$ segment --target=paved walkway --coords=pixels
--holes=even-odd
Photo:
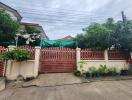
[[[35,87],[21,88],[11,89],[7,89],[1,92],[0,93],[0,100],[132,100],[132,80],[126,80],[122,81],[104,81],[89,83],[78,84],[70,85],[59,86],[51,87]]]

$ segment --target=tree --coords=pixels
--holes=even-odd
[[[85,48],[87,44],[87,43],[83,34],[78,34],[74,40],[75,41],[77,42],[78,47],[83,48]]]
[[[105,49],[109,47],[110,47],[110,38],[112,30],[111,30],[107,28],[101,24],[95,23],[92,24],[88,27],[84,29],[84,33],[85,31],[84,35],[78,35],[76,38],[77,42],[78,40],[79,47],[84,48],[90,48],[101,49]]]
[[[84,48],[92,48],[101,49],[105,49],[113,47],[116,49],[127,50],[132,51],[132,21],[130,20],[124,21],[126,22],[120,21],[115,22],[113,18],[108,18],[105,23],[101,24],[98,23],[94,23],[87,27],[88,28],[83,29],[84,33],[76,36],[76,40],[78,41],[79,47]]]
[[[121,49],[125,50],[123,49],[128,50],[132,50],[132,44],[131,46],[132,42],[131,39],[132,41],[132,21],[127,20],[126,22],[121,21],[117,21],[116,24],[112,18],[108,18],[108,21],[107,19],[106,23],[103,24],[104,26],[112,30],[111,37],[111,43],[114,47],[115,48]]]
[[[120,48],[129,50],[130,52],[132,49],[132,21],[126,21],[125,23],[122,21],[118,21],[116,24],[116,31],[115,35],[117,36],[118,41],[117,42],[120,46]]]
[[[11,18],[9,14],[7,14],[4,10],[0,10],[0,42],[2,42],[9,41],[9,42],[14,40],[14,38],[19,28],[19,24]]]

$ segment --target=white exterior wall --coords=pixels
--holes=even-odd
[[[94,67],[99,68],[101,64],[102,65],[105,65],[106,64],[105,60],[83,60],[87,63],[85,64],[84,65],[83,70],[88,71],[90,67]]]
[[[111,67],[113,67],[117,69],[117,71],[120,71],[122,69],[128,69],[129,67],[127,66],[129,66],[127,62],[124,60],[109,60],[109,64],[106,66]],[[86,61],[86,65],[85,63],[83,69],[84,71],[88,71],[90,67],[94,67],[99,68],[101,64],[102,65],[106,65],[106,61],[104,60],[83,60]]]
[[[109,60],[109,66],[111,67],[115,67],[118,71],[122,69],[129,69],[129,63],[125,60]]]
[[[16,78],[20,75],[22,75],[25,79],[30,77],[34,77],[34,78],[38,76],[39,63],[40,51],[41,48],[39,47],[34,48],[36,49],[35,52],[35,60],[30,60],[19,62],[14,61],[10,60],[7,62],[6,72],[6,76],[8,80],[13,80],[18,79]],[[9,46],[9,50],[13,50],[15,47],[16,46]]]
[[[20,75],[22,75],[26,80],[26,78],[31,77],[35,77],[34,72],[34,67],[35,69],[34,64],[34,60],[30,60],[21,62],[12,61],[8,61],[8,67],[7,65],[6,75],[7,79],[12,80],[18,79],[16,78]]]
[[[125,60],[108,60],[108,52],[106,49],[104,52],[104,56],[105,60],[82,60],[86,62],[86,64],[84,64],[83,69],[84,71],[88,71],[90,67],[94,67],[99,68],[101,64],[102,65],[105,65],[109,67],[113,67],[117,69],[118,73],[121,69],[129,69],[129,63]],[[76,59],[78,59],[77,62],[77,69],[80,70],[80,67],[78,62],[80,61],[80,58],[79,59],[78,57],[80,57],[80,52],[79,53],[80,49],[78,47],[77,52],[77,57]]]

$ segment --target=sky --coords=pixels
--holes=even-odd
[[[107,18],[112,17],[117,20],[121,20],[121,11],[124,11],[128,19],[132,19],[132,0],[0,0],[2,2],[12,7],[18,11],[22,16],[23,17],[22,22],[28,22],[37,23],[43,26],[43,28],[49,38],[53,40],[57,39],[62,38],[69,35],[74,36],[75,36],[78,34],[82,33],[82,28],[83,28],[87,27],[90,23],[94,22],[98,22],[100,23],[104,22]]]

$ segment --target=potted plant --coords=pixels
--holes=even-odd
[[[97,77],[97,71],[96,67],[90,67],[89,70],[91,78],[92,77]]]
[[[87,71],[86,74],[86,78],[90,78],[91,76],[89,71]]]
[[[124,76],[128,75],[128,70],[126,69],[121,69],[121,71],[120,75]]]
[[[105,65],[100,65],[99,69],[98,69],[101,76],[108,76],[109,74],[109,68]]]
[[[79,70],[75,70],[74,73],[74,75],[80,77],[81,76],[81,72]]]

